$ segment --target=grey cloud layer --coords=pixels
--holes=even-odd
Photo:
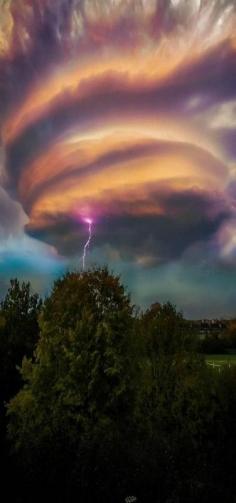
[[[181,192],[162,191],[161,189],[149,195],[149,200],[160,206],[160,215],[132,215],[132,202],[122,203],[122,208],[116,213],[116,204],[118,210],[119,202],[114,203],[111,214],[107,213],[106,217],[95,223],[95,235],[93,241],[93,247],[102,247],[105,243],[116,249],[123,260],[130,260],[148,256],[150,260],[147,265],[164,262],[168,262],[181,257],[184,252],[195,243],[211,240],[222,225],[230,217],[230,210],[224,200],[222,195],[192,190]],[[32,236],[45,241],[56,246],[60,253],[67,255],[76,255],[78,251],[78,243],[86,238],[86,229],[84,224],[72,220],[65,215],[64,219],[60,216],[58,221],[56,216],[52,218],[49,226],[35,231],[29,231]],[[134,202],[134,210],[137,205],[138,201]]]
[[[24,226],[27,222],[27,218],[22,209],[21,205],[17,202],[13,201],[4,189],[0,186],[0,239],[5,239],[12,235],[14,235],[23,231]]]

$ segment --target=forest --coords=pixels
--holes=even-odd
[[[69,272],[55,282],[49,295],[43,299],[33,291],[30,284],[13,279],[0,307],[0,399],[2,494],[7,494],[7,501],[18,503],[39,503],[46,501],[61,503],[118,503],[129,501],[160,503],[206,503],[213,501],[236,502],[235,485],[236,416],[236,366],[223,367],[220,372],[207,365],[203,347],[210,343],[201,342],[193,327],[172,303],[154,303],[145,311],[132,304],[130,296],[119,277],[104,267],[95,267],[89,270]],[[235,336],[234,332],[225,336],[230,342]]]

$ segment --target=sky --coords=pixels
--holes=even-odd
[[[85,267],[108,264],[112,271],[120,274],[134,301],[144,308],[154,302],[172,301],[189,318],[236,316],[236,31],[236,2],[231,0],[0,0],[0,297],[4,294],[12,277],[31,281],[33,288],[42,294],[48,294],[55,278],[72,268],[82,269],[83,263],[83,248],[89,237],[89,226],[91,221],[92,238],[86,249]]]

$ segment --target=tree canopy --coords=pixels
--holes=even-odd
[[[111,461],[111,454],[115,444],[117,450],[121,451],[124,432],[130,425],[130,421],[135,405],[135,382],[134,375],[137,371],[132,309],[129,298],[120,282],[119,278],[110,274],[107,269],[99,269],[83,273],[70,273],[55,283],[51,296],[46,300],[40,316],[40,339],[36,353],[36,361],[24,360],[21,374],[26,384],[9,406],[9,413],[11,418],[10,433],[19,448],[30,452],[41,452],[45,464],[50,458],[47,447],[43,453],[42,445],[53,445],[56,450],[62,441],[66,452],[69,447],[70,454],[67,463],[70,474],[76,469],[81,478],[80,490],[88,491],[91,480],[91,471],[96,470],[106,458]],[[101,476],[100,487],[105,486],[109,464]],[[82,465],[84,474],[87,465],[87,482],[82,482]],[[102,447],[101,439],[106,448]],[[114,478],[115,472],[109,478]]]
[[[21,365],[24,356],[32,356],[38,340],[39,333],[38,316],[41,305],[41,301],[37,293],[32,293],[30,283],[20,283],[16,278],[10,281],[10,286],[5,297],[0,305],[0,347],[1,367],[0,371],[1,393],[1,401],[7,400],[18,391],[20,384],[20,374],[16,367]]]
[[[235,369],[226,369],[219,373],[207,367],[204,356],[197,351],[196,334],[180,312],[170,303],[162,304],[158,302],[142,313],[136,310],[119,277],[109,272],[108,268],[95,268],[85,272],[70,272],[55,282],[51,293],[41,306],[38,296],[32,294],[29,285],[13,281],[1,308],[0,321],[2,360],[9,358],[13,369],[16,362],[20,369],[15,395],[7,405],[8,435],[13,455],[7,469],[9,477],[17,481],[17,495],[9,499],[28,503],[52,500],[61,503],[70,503],[76,499],[84,503],[123,502],[128,495],[135,495],[138,502],[157,501],[161,503],[185,502],[194,503],[207,503],[219,497],[230,503],[234,494],[234,473],[232,468],[236,443],[235,425],[236,416]],[[6,379],[11,375],[6,365]]]

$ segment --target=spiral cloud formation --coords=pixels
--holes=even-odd
[[[38,287],[43,278],[55,275],[65,267],[79,262],[86,231],[83,218],[93,218],[95,232],[89,261],[107,263],[120,272],[138,300],[144,304],[153,300],[174,300],[190,316],[230,315],[235,310],[236,248],[235,170],[236,148],[236,65],[235,2],[223,0],[18,0],[0,0],[0,210],[0,264],[3,285],[15,269],[30,276]]]

